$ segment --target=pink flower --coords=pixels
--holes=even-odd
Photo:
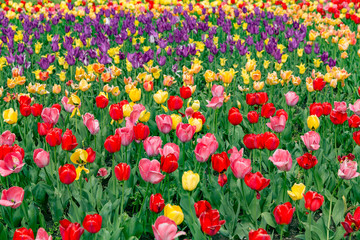
[[[241,159],[243,156],[244,149],[242,147],[239,152],[235,146],[227,152],[230,154],[231,154],[230,157],[230,162],[234,161],[238,159]]]
[[[349,104],[349,109],[355,113],[356,115],[360,116],[360,99],[359,99],[353,104],[355,105]]]
[[[279,133],[283,131],[285,127],[286,123],[286,117],[283,115],[279,115],[281,116],[270,117],[270,123],[266,123],[266,124],[269,128],[275,132]]]
[[[285,96],[286,100],[286,104],[289,106],[294,106],[298,103],[299,99],[299,97],[295,92],[291,91],[290,91],[286,93]]]
[[[161,148],[159,149],[160,155],[165,157],[170,154],[174,154],[177,160],[179,159],[180,151],[180,149],[178,145],[174,143],[166,143],[162,149]]]
[[[151,136],[145,139],[143,143],[144,147],[145,150],[148,156],[151,157],[155,156],[159,154],[159,149],[160,149],[162,145],[162,141],[160,137],[158,136],[151,137]]]
[[[45,166],[49,165],[50,158],[50,154],[44,150],[40,148],[34,150],[33,159],[36,165],[40,168],[47,167]]]
[[[338,176],[343,179],[350,180],[350,179],[358,177],[360,175],[357,171],[357,162],[346,159],[347,160],[343,161],[340,165],[340,169],[338,171]]]
[[[215,136],[211,133],[207,133],[206,135],[199,139],[197,139],[198,144],[199,143],[202,143],[208,146],[209,148],[210,154],[214,154],[216,151],[218,147],[218,143]]]
[[[20,206],[23,200],[24,196],[24,192],[23,188],[15,186],[8,189],[9,190],[4,189],[2,192],[2,195],[0,201],[0,205],[7,207],[16,208]]]
[[[213,98],[214,97],[223,97],[224,89],[224,87],[220,85],[213,85],[211,90]]]
[[[177,232],[177,227],[176,223],[172,220],[165,216],[159,216],[152,227],[155,239],[158,240],[173,240],[177,238],[182,235],[186,235],[187,234],[183,231]]]
[[[44,108],[41,114],[41,116],[43,120],[45,123],[56,124],[58,121],[60,114],[58,109],[56,108]]]
[[[320,144],[320,137],[319,133],[318,133],[314,131],[310,131],[301,136],[301,138],[308,150],[314,151],[319,149],[320,147],[319,142]]]
[[[146,110],[145,106],[141,104],[135,104],[133,107],[132,111],[129,118],[128,119],[133,126],[138,120],[140,116],[142,111]]]
[[[221,97],[214,97],[210,100],[212,101],[205,100],[209,103],[206,106],[215,110],[219,108],[223,105],[224,98],[223,96]]]
[[[185,114],[187,117],[189,116],[193,116],[192,115],[194,112],[193,108],[189,107],[187,109],[186,107]]]
[[[336,102],[335,100],[334,105],[334,110],[338,112],[345,113],[346,113],[347,107],[347,106],[346,102],[342,101],[343,102]]]
[[[92,135],[96,135],[99,131],[100,129],[99,125],[99,121],[95,119],[94,115],[90,114],[91,113],[86,113],[86,114],[82,116],[84,125],[86,126],[89,131]]]
[[[70,113],[74,110],[75,106],[70,104],[68,104],[68,100],[70,100],[65,96],[64,96],[61,101],[62,105],[63,104],[65,111]]]
[[[159,130],[161,132],[165,134],[169,133],[172,129],[172,120],[171,116],[165,114],[161,114],[156,116],[156,123]]]
[[[52,236],[47,233],[43,228],[39,228],[36,236],[35,240],[52,240]]]
[[[6,131],[4,131],[0,136],[0,145],[5,145],[12,146],[16,138],[16,135],[12,133],[8,130]]]
[[[10,152],[12,153],[8,153],[5,157],[4,160],[0,160],[0,175],[3,177],[5,177],[13,173],[17,173],[20,172],[25,163],[23,163],[23,159],[22,155],[18,152]]]
[[[206,162],[210,156],[211,154],[208,145],[207,145],[203,143],[198,143],[196,146],[194,151],[195,155],[197,161],[202,162]]]
[[[97,176],[106,177],[108,174],[108,172],[106,168],[100,168],[98,171]]]
[[[178,138],[179,138],[181,142],[187,142],[191,140],[195,132],[196,128],[196,126],[192,126],[189,124],[179,123],[176,129],[176,134]]]
[[[135,138],[134,132],[133,130],[133,126],[130,121],[126,121],[126,127],[116,129],[115,133],[121,137],[121,145],[126,146],[127,146],[132,143],[132,142]]]
[[[149,161],[151,160],[144,158],[140,160],[139,164],[139,168],[140,174],[142,177],[144,181],[149,182],[153,184],[157,184],[161,182],[164,179],[165,175],[161,174],[160,169],[160,162],[156,160]]]
[[[244,179],[245,175],[252,171],[251,162],[251,160],[240,157],[240,158],[233,159],[230,164],[231,169],[235,177],[239,179]]]
[[[292,165],[292,160],[290,152],[286,150],[278,149],[274,152],[273,156],[270,156],[269,159],[280,171],[288,171],[291,169]]]

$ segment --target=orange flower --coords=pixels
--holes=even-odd
[[[93,67],[93,69],[96,73],[100,74],[105,70],[105,66],[103,64],[95,63],[94,63],[92,67]]]
[[[45,71],[47,72],[40,72],[39,75],[40,80],[45,81],[49,78],[49,72]]]
[[[101,74],[101,78],[103,82],[110,82],[112,78],[111,73],[107,72],[108,73],[103,73]]]

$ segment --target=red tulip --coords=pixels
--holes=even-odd
[[[255,142],[256,134],[246,134],[243,138],[244,145],[249,149],[255,149]]]
[[[206,122],[206,118],[204,116],[201,112],[197,111],[198,112],[194,112],[191,117],[195,119],[201,119],[202,120],[202,124],[204,124]]]
[[[316,78],[313,82],[313,87],[315,91],[320,91],[325,87],[326,83],[323,79],[324,78],[317,77],[319,78]]]
[[[263,135],[264,142],[265,148],[271,151],[275,150],[278,146],[279,146],[280,142],[277,136],[273,133],[269,132],[265,132]]]
[[[266,92],[257,92],[256,94],[255,92],[256,104],[258,105],[262,105],[266,103],[267,103],[268,99],[268,96]]]
[[[160,166],[162,171],[166,172],[167,173],[171,173],[175,171],[178,167],[178,160],[176,156],[174,154],[170,153],[165,156],[162,156],[161,159],[161,164]]]
[[[215,235],[220,229],[221,227],[221,225],[225,224],[226,221],[224,220],[220,220],[220,215],[218,210],[214,209],[210,210],[209,210],[202,213],[199,218],[201,226],[202,231],[206,234],[210,235],[211,236]]]
[[[310,106],[310,115],[316,115],[317,117],[321,117],[323,115],[324,107],[323,109],[323,104],[319,103],[312,103]]]
[[[167,102],[168,107],[170,111],[178,110],[182,108],[183,106],[183,101],[180,97],[176,96],[170,96]]]
[[[305,207],[305,208],[311,211],[315,211],[319,209],[322,205],[324,201],[324,197],[320,194],[316,192],[312,191],[308,191],[305,195],[304,193]]]
[[[201,200],[197,202],[194,205],[196,216],[198,219],[202,213],[212,209],[212,208],[211,204],[207,201],[205,200]]]
[[[40,104],[35,103],[35,105],[34,103],[31,107],[31,112],[34,117],[36,117],[40,116],[43,109],[43,106]]]
[[[11,152],[17,152],[21,154],[22,159],[24,158],[25,154],[25,153],[24,149],[19,146],[16,144],[11,148]]]
[[[323,115],[327,115],[326,116],[330,114],[332,110],[332,105],[328,102],[324,102],[323,104],[322,102],[323,111]]]
[[[349,118],[348,119],[348,123],[350,128],[358,128],[360,125],[360,117],[358,115],[354,114]]]
[[[275,115],[279,117],[281,116],[285,116],[287,122],[288,118],[288,115],[286,111],[282,109],[278,109],[280,110],[277,110]]]
[[[96,152],[90,147],[86,149],[86,151],[88,154],[87,162],[89,163],[93,163],[95,161],[96,157]]]
[[[62,240],[79,240],[84,231],[84,230],[79,223],[72,223],[68,220],[64,219],[59,221],[60,223],[60,228],[59,226],[61,237],[62,235]]]
[[[220,175],[219,173],[218,180],[218,184],[222,187],[226,184],[228,179],[226,174],[225,173],[221,173]]]
[[[48,132],[49,132],[53,125],[54,124],[48,123],[42,123],[38,122],[37,124],[38,128],[37,127],[38,133],[41,136],[46,136]]]
[[[271,240],[270,234],[269,236],[267,233],[267,231],[261,228],[257,229],[259,230],[251,230],[249,233],[249,240]]]
[[[103,95],[100,95],[95,98],[96,104],[97,107],[102,109],[107,107],[109,102],[109,101],[107,97]]]
[[[54,147],[60,145],[62,141],[62,129],[57,128],[54,128],[50,129],[45,138],[46,142],[52,147]]]
[[[286,202],[286,203],[276,206],[273,212],[275,219],[276,223],[280,225],[287,225],[291,223],[292,219],[295,209],[295,207],[292,207],[291,203],[290,202]]]
[[[155,193],[157,194],[152,194],[150,197],[149,206],[150,210],[155,213],[159,213],[164,209],[165,205],[165,201],[160,193]]]
[[[347,213],[346,218],[345,216],[345,221],[341,223],[346,232],[344,235],[344,237],[345,237],[351,233],[360,229],[360,207],[357,207],[353,215],[351,213]]]
[[[27,229],[25,227],[21,227],[23,228],[16,229],[14,233],[13,240],[34,240],[35,238],[34,239],[34,234],[31,228]]]
[[[20,105],[30,105],[31,103],[31,98],[27,95],[21,95],[18,100]]]
[[[256,97],[255,93],[250,93],[246,94],[246,103],[250,106],[252,106],[256,104]]]
[[[187,99],[191,97],[192,96],[192,92],[190,87],[186,86],[182,86],[184,87],[180,87],[180,95],[183,99]]]
[[[297,158],[297,163],[298,161],[299,166],[307,170],[313,168],[318,162],[317,158],[310,153],[304,153],[304,155]]]
[[[86,215],[83,221],[83,226],[88,232],[92,233],[96,233],[100,231],[102,223],[102,217],[98,214],[94,214],[92,215]]]
[[[264,178],[262,174],[260,172],[252,173],[251,172],[247,174],[244,179],[246,185],[257,192],[257,199],[260,199],[260,195],[259,192],[268,186],[270,182],[270,179],[268,179]]]
[[[344,123],[347,119],[347,113],[345,112],[341,112],[334,110],[332,110],[330,114],[330,119],[332,123],[336,125],[340,125]]]
[[[61,113],[61,109],[62,109],[60,104],[54,104],[50,107],[52,108],[56,108],[59,112],[60,113]]]
[[[219,173],[222,173],[226,171],[230,165],[230,161],[226,153],[227,152],[223,152],[218,154],[213,154],[211,158],[212,165],[213,169]]]
[[[61,182],[68,185],[75,181],[77,175],[76,170],[74,166],[75,165],[67,164],[63,165],[65,166],[60,166],[58,171],[59,173],[59,177]]]
[[[247,115],[248,121],[252,124],[257,123],[259,119],[259,114],[255,111],[251,111],[250,112],[249,111]]]
[[[25,116],[23,117],[28,117],[31,113],[31,109],[30,105],[22,104],[20,106],[20,111],[21,115]]]
[[[131,170],[129,165],[125,163],[119,163],[119,164],[115,166],[114,170],[116,178],[120,181],[124,181],[128,180],[130,176]]]
[[[7,145],[0,145],[0,160],[3,160],[7,154],[11,152],[12,151],[12,147]]]
[[[270,118],[270,116],[273,116],[276,110],[276,108],[275,108],[273,103],[267,103],[263,105],[261,109],[261,116],[265,118]]]
[[[232,107],[229,111],[228,116],[228,120],[231,124],[235,126],[235,125],[239,125],[242,122],[243,118],[238,108]]]
[[[139,141],[144,140],[149,136],[150,132],[150,130],[148,126],[142,123],[139,123],[133,127],[134,133],[135,135],[135,139]]]
[[[121,104],[116,103],[118,104],[113,104],[110,106],[109,113],[110,117],[115,121],[121,120],[123,117],[123,111],[122,106],[119,105]]]
[[[113,135],[111,135],[107,137],[104,143],[104,146],[107,151],[111,153],[114,153],[120,151],[121,145],[121,137],[117,134]]]
[[[353,138],[357,145],[360,145],[360,131],[357,131],[353,133]]]
[[[78,144],[75,135],[73,135],[72,131],[68,129],[67,129],[64,134],[62,138],[62,149],[66,151],[70,151],[74,149]]]

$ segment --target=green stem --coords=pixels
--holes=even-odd
[[[124,198],[125,185],[125,182],[123,182],[122,191],[121,206],[121,214],[120,215],[122,219],[123,210]]]
[[[117,197],[116,188],[116,183],[115,168],[115,152],[113,155],[113,159],[112,168],[114,172],[113,175],[113,192],[115,196],[116,197]]]
[[[343,181],[343,179],[341,179],[338,183],[337,185],[333,191],[331,195],[330,203],[329,214],[328,222],[327,227],[327,240],[331,239],[329,237],[330,232],[329,234],[331,221],[332,209],[332,199],[335,192]]]
[[[310,239],[312,239],[311,236],[312,235],[311,231],[312,217],[312,213],[310,210],[309,214],[308,221],[310,236]]]
[[[283,233],[284,225],[281,225],[281,229],[280,240],[284,239],[283,238]]]
[[[142,209],[145,204],[145,203],[147,196],[149,188],[149,184],[147,181],[147,186],[145,195],[144,196],[144,197],[140,210],[138,214],[138,218],[139,217],[142,211]]]

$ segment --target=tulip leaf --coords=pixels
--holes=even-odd
[[[265,221],[268,225],[274,228],[276,228],[276,222],[275,222],[272,214],[268,212],[264,212],[261,214]]]
[[[334,206],[333,213],[332,212],[332,217],[334,221],[335,225],[338,225],[344,218],[345,207],[343,199],[341,199],[341,198],[337,200]]]

